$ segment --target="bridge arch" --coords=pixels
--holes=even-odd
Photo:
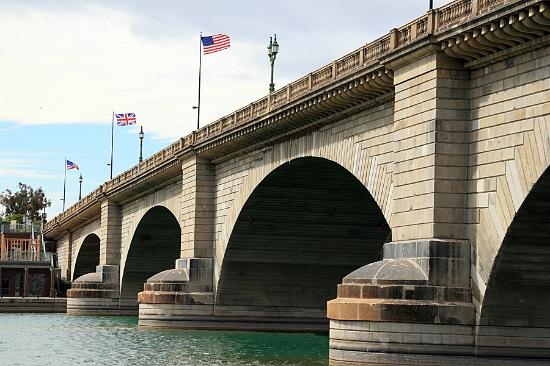
[[[215,245],[215,278],[220,276],[220,268],[228,242],[238,217],[244,205],[258,185],[271,173],[283,165],[298,159],[310,157],[325,159],[336,163],[347,170],[360,181],[374,199],[387,222],[391,220],[393,205],[393,136],[393,103],[387,102],[372,109],[344,119],[330,128],[310,131],[299,136],[276,142],[268,147],[254,150],[237,157],[216,164],[217,191]],[[349,137],[345,139],[343,131],[347,131]],[[361,121],[359,129],[357,121]]]
[[[533,328],[546,328],[545,336],[550,338],[550,317],[548,310],[550,302],[550,168],[547,168],[526,197],[508,229],[496,256],[485,293],[481,310],[480,325],[484,326],[503,327],[509,326]]]
[[[121,270],[120,306],[121,310],[137,310],[137,293],[143,290],[143,285],[148,278],[164,270],[174,268],[175,260],[179,258],[180,254],[181,230],[180,225],[175,215],[166,207],[158,205],[147,210],[140,219],[133,232]]]
[[[361,266],[380,259],[382,244],[390,239],[390,229],[378,205],[365,186],[351,173],[339,164],[327,159],[315,157],[302,157],[282,164],[267,175],[254,189],[243,206],[234,225],[225,250],[216,290],[216,315],[236,316],[242,306],[247,306],[247,316],[314,319],[326,319],[326,301],[336,296],[337,285],[344,276]]]
[[[100,237],[95,233],[91,233],[84,237],[77,249],[72,274],[72,279],[73,281],[85,274],[96,272],[96,266],[99,265],[100,259]]]

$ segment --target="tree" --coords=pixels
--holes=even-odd
[[[30,186],[19,182],[19,191],[13,192],[7,189],[2,193],[0,193],[0,204],[5,207],[5,213],[6,217],[16,218],[21,223],[23,215],[24,215],[32,221],[37,221],[41,219],[40,211],[45,207],[49,207],[52,203],[45,199],[45,194],[41,187],[39,187],[35,190]]]

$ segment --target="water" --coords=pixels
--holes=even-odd
[[[69,317],[64,314],[0,314],[0,366],[33,365],[145,365],[183,365],[280,366],[301,365],[306,366],[328,365],[328,336],[313,334],[245,332],[168,330],[137,327],[136,317]]]

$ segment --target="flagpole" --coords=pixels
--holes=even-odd
[[[110,179],[114,178],[113,177],[113,160],[114,142],[114,110],[113,108],[112,113],[111,140],[111,150],[110,169]]]
[[[63,212],[65,209],[66,191],[66,174],[67,168],[66,170],[67,161],[65,156],[64,161],[64,181],[63,198]]]
[[[197,115],[197,131],[200,127],[200,115],[201,97],[200,99],[201,93],[201,78],[202,58],[202,32],[200,33],[199,44],[199,66],[198,87],[198,94]]]

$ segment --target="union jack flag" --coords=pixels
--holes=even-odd
[[[76,164],[68,160],[66,160],[66,170],[70,170],[75,169],[79,170],[79,166]]]
[[[121,126],[134,125],[136,124],[136,118],[135,113],[126,113],[124,114],[116,114],[117,124],[117,126]]]

